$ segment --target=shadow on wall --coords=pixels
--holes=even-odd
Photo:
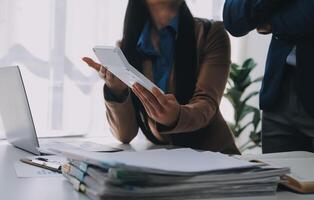
[[[63,66],[53,65],[50,63],[56,63],[53,61],[45,61],[35,56],[23,46],[18,44],[11,47],[7,54],[0,58],[0,62],[1,66],[9,66],[15,63],[22,63],[30,72],[39,77],[47,79],[51,78],[51,74],[54,70],[58,68],[63,67],[64,73],[67,77],[76,83],[81,92],[85,94],[90,94],[93,83],[95,83],[100,79],[94,75],[87,76],[81,73],[68,58],[64,57],[63,61]],[[81,83],[90,83],[91,87],[86,87],[86,84],[79,84]],[[60,80],[64,78],[59,76]]]

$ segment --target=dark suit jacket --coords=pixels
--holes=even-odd
[[[231,34],[238,37],[245,35],[252,30],[266,23],[272,24],[272,31],[273,37],[270,45],[266,64],[265,73],[260,96],[260,107],[264,110],[270,110],[274,105],[278,96],[280,95],[281,84],[286,66],[286,59],[293,47],[296,46],[297,74],[297,92],[300,99],[307,112],[314,117],[314,38],[314,0],[226,0],[223,14],[225,27]]]

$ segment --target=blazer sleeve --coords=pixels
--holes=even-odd
[[[224,5],[223,14],[223,18],[224,24],[226,28],[233,36],[238,37],[243,36],[259,26],[263,25],[271,20],[271,18],[278,9],[280,7],[287,4],[292,0],[226,0]]]
[[[313,38],[314,30],[314,0],[297,0],[292,2],[289,6],[274,15],[271,20],[272,27],[272,31],[273,35],[279,38],[288,39],[293,39],[297,40],[300,39],[309,38],[309,37]]]
[[[106,109],[106,114],[112,133],[117,139],[123,143],[128,143],[137,135],[139,126],[137,122],[136,117],[135,111],[131,96],[130,91],[127,92],[122,99],[116,98],[105,85],[103,90],[104,94]]]
[[[184,133],[198,130],[207,126],[219,110],[219,106],[225,87],[229,73],[230,59],[230,43],[228,35],[226,32],[222,23],[214,22],[207,36],[204,47],[200,52],[204,52],[200,62],[200,68],[195,90],[192,98],[187,105],[181,105],[181,107],[178,121],[176,125],[170,129],[166,129],[163,127],[156,127],[160,134]]]

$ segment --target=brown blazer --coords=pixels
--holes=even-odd
[[[202,21],[195,19],[195,24],[197,47],[198,67],[197,72],[198,76],[194,93],[188,104],[181,106],[179,119],[175,127],[167,130],[161,130],[153,119],[148,119],[148,123],[151,131],[158,140],[165,144],[170,144],[194,148],[204,150],[217,151],[229,154],[240,154],[234,142],[233,136],[230,130],[222,116],[219,109],[219,105],[223,94],[229,73],[230,59],[230,43],[229,38],[221,22],[212,22],[211,27],[205,38],[204,31],[204,26]],[[108,93],[104,89],[105,103],[107,110],[107,118],[111,127],[112,133],[119,139],[121,134],[136,136],[139,126],[136,117],[135,110],[130,93],[122,102],[113,101],[107,99]],[[153,81],[152,64],[150,60],[143,61],[143,72],[149,79]],[[174,81],[174,70],[172,70],[168,84],[169,91],[173,94],[175,90]]]

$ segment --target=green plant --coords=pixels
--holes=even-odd
[[[252,70],[257,66],[253,59],[247,59],[241,66],[234,64],[231,65],[231,69],[228,81],[228,85],[226,91],[224,95],[232,105],[234,109],[234,122],[228,124],[237,139],[246,129],[250,128],[250,132],[249,139],[244,144],[239,147],[241,151],[259,146],[260,146],[261,142],[261,125],[260,127],[261,119],[261,113],[258,107],[253,106],[248,104],[249,100],[259,94],[259,91],[252,91],[247,94],[245,94],[247,88],[253,84],[261,81],[262,77],[252,80],[251,75]]]

